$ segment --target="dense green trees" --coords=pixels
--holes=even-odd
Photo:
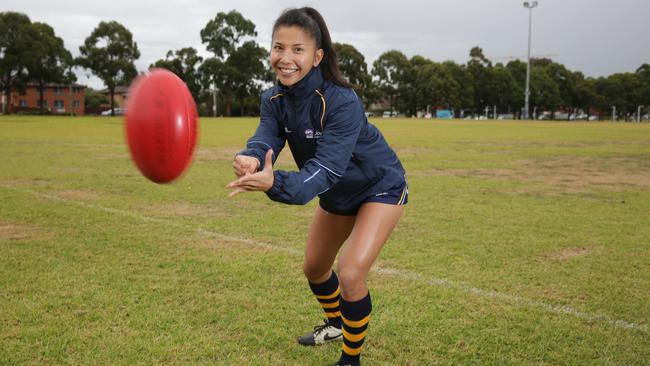
[[[239,12],[233,10],[227,13],[219,12],[200,32],[202,42],[206,45],[206,49],[215,55],[207,59],[201,67],[203,88],[208,91],[214,86],[225,100],[225,115],[230,116],[232,112],[232,100],[236,99],[239,103],[239,115],[247,114],[245,101],[249,96],[260,93],[264,81],[268,81],[271,77],[266,62],[269,53],[251,38],[257,36],[254,23],[242,16]]]
[[[135,67],[134,62],[140,57],[140,53],[130,31],[121,24],[115,21],[106,22],[102,21],[85,40],[84,45],[79,47],[81,55],[77,60],[78,65],[91,70],[102,80],[109,90],[110,94],[111,110],[111,114],[114,115],[114,93],[116,86],[123,85],[129,85],[132,80],[137,76],[137,71]]]
[[[438,108],[454,110],[456,115],[481,114],[496,108],[499,113],[508,113],[518,116],[524,103],[524,88],[527,64],[519,60],[510,61],[505,65],[490,61],[479,46],[471,48],[467,62],[463,65],[452,61],[437,62],[419,55],[408,57],[398,50],[386,51],[374,61],[370,71],[364,57],[352,44],[334,43],[342,73],[351,83],[367,107],[395,111],[411,115]],[[73,65],[80,66],[90,70],[102,80],[111,93],[111,106],[115,87],[128,85],[137,74],[134,62],[141,56],[131,33],[126,27],[116,22],[100,22],[80,48],[81,56],[74,60],[49,25],[31,21],[24,13],[0,12],[0,87],[8,101],[11,89],[24,90],[28,82],[37,84],[42,89],[47,83],[69,83],[74,81]],[[201,111],[205,113],[213,107],[214,100],[218,100],[220,115],[246,115],[258,113],[260,92],[273,81],[267,50],[256,43],[255,24],[236,11],[216,13],[200,32],[201,41],[212,56],[205,58],[199,56],[199,51],[191,47],[168,51],[165,56],[149,66],[169,69],[185,81]],[[650,106],[650,64],[645,63],[632,73],[619,73],[606,77],[590,78],[549,59],[532,59],[530,111],[554,111],[595,113],[609,115],[615,105],[619,117],[630,118],[642,105],[646,114]],[[98,104],[101,98],[90,96],[88,104]]]
[[[35,42],[31,20],[25,14],[13,12],[0,12],[0,86],[4,92],[5,100],[10,100],[11,90],[15,88],[23,92],[29,79],[29,72],[28,68],[31,64],[32,52],[32,48]],[[4,105],[4,113],[11,113],[10,102]]]
[[[164,68],[174,73],[185,82],[195,101],[198,102],[202,88],[200,83],[201,75],[199,68],[203,62],[203,58],[199,56],[197,50],[192,47],[186,47],[174,52],[170,50],[166,55],[166,58],[157,61],[150,66],[150,68]]]
[[[34,42],[31,51],[31,56],[28,65],[28,71],[29,79],[37,83],[39,91],[39,105],[41,113],[44,113],[44,105],[43,100],[44,88],[47,83],[69,83],[75,80],[69,80],[70,75],[66,75],[66,70],[72,66],[73,60],[72,56],[69,51],[65,49],[63,40],[55,35],[54,31],[49,25],[42,23],[32,23],[32,29]]]

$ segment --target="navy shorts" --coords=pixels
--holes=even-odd
[[[321,208],[330,213],[338,215],[349,216],[355,216],[363,203],[374,202],[392,205],[405,205],[408,201],[408,186],[405,179],[401,184],[386,191],[373,193],[368,196],[359,203],[345,207],[332,207],[326,204],[321,199],[319,203]]]

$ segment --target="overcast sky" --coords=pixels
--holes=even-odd
[[[307,5],[315,7],[323,14],[335,42],[353,44],[365,57],[369,67],[385,50],[398,49],[409,57],[418,54],[436,61],[453,60],[461,64],[467,61],[470,48],[479,45],[490,60],[506,63],[513,58],[525,59],[527,48],[528,12],[519,0],[400,0],[396,1],[340,0],[294,2],[275,0],[115,0],[103,1],[59,0],[54,2],[42,0],[0,0],[0,11],[17,11],[26,13],[32,20],[50,24],[74,56],[79,55],[79,47],[101,20],[117,20],[131,31],[141,53],[136,65],[139,70],[146,70],[150,64],[164,57],[167,51],[192,46],[204,56],[208,55],[198,33],[218,13],[235,9],[255,23],[259,42],[263,47],[269,48],[272,24],[283,9]],[[533,10],[532,54],[551,58],[574,70],[582,71],[588,76],[605,76],[619,72],[633,72],[643,63],[650,63],[650,31],[648,27],[650,0],[539,0],[539,6]],[[104,83],[82,71],[79,82],[95,88],[102,88]]]

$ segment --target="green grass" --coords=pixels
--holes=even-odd
[[[0,117],[0,364],[63,364],[148,365],[153,364],[324,365],[338,358],[339,345],[310,348],[299,347],[294,339],[317,323],[322,315],[302,276],[302,250],[315,202],[301,207],[280,205],[257,193],[228,198],[225,184],[233,179],[230,160],[257,126],[254,119],[201,119],[200,142],[192,167],[178,182],[166,185],[151,184],[140,175],[128,157],[120,118]],[[650,124],[387,120],[375,121],[402,159],[408,173],[410,195],[406,213],[387,244],[369,281],[375,305],[363,361],[367,365],[650,365]],[[287,148],[280,157],[279,168],[295,169]]]

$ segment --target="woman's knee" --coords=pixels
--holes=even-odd
[[[321,264],[305,260],[303,264],[303,272],[305,276],[310,282],[315,283],[320,283],[325,281],[329,278],[330,270],[330,266],[325,266]]]
[[[342,296],[346,299],[353,299],[364,295],[367,290],[366,283],[367,271],[364,270],[355,266],[343,266],[339,265],[337,269],[337,273],[339,280]]]

